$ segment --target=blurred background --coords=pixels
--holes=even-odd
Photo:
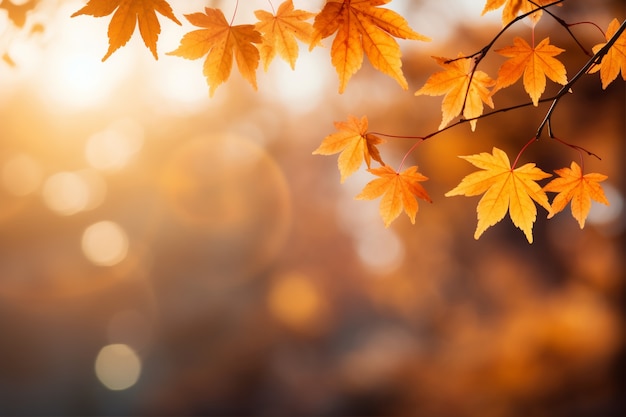
[[[386,230],[378,214],[378,201],[354,201],[354,197],[372,177],[362,170],[340,185],[335,158],[310,154],[346,115],[369,116],[370,130],[399,135],[427,135],[439,126],[441,98],[412,95],[438,67],[430,57],[477,52],[501,29],[500,10],[479,17],[485,1],[394,1],[388,6],[403,14],[415,30],[434,39],[431,43],[401,41],[408,92],[365,62],[341,96],[327,48],[302,49],[294,72],[283,61],[273,61],[268,72],[258,71],[258,93],[235,70],[210,100],[200,61],[190,61],[166,55],[192,27],[181,16],[211,5],[232,14],[235,1],[170,2],[182,27],[160,18],[159,60],[155,62],[137,34],[103,64],[109,18],[68,17],[85,4],[78,0],[3,0],[0,4],[0,258],[0,415],[359,415],[474,416],[619,416],[624,412],[624,290],[626,94],[621,76],[603,92],[598,74],[583,77],[555,111],[552,126],[557,137],[598,154],[603,160],[585,156],[585,171],[609,175],[603,185],[611,206],[594,204],[583,231],[567,209],[549,221],[540,207],[532,246],[507,217],[474,241],[477,198],[442,196],[475,168],[457,157],[502,148],[512,157],[532,138],[548,107],[526,108],[480,120],[475,134],[464,124],[426,141],[408,159],[431,179],[424,184],[435,203],[421,203],[415,226],[403,215]],[[593,21],[605,30],[612,17],[623,21],[626,14],[622,0],[566,3],[554,11],[568,22]],[[547,173],[580,160],[577,152],[544,137],[526,150],[520,162],[535,162]],[[560,56],[572,76],[588,59],[563,28],[544,16],[534,35],[568,50]],[[393,138],[380,148],[387,163],[396,167],[413,141]],[[586,24],[570,27],[586,50],[605,40],[598,28]],[[519,83],[493,97],[497,108],[530,100]],[[235,23],[251,23],[254,9],[270,9],[264,1],[241,2]],[[507,46],[515,34],[530,40],[530,25],[521,22],[494,47]],[[492,53],[481,68],[494,78],[503,59]],[[318,12],[323,1],[294,1],[296,7]],[[549,81],[546,95],[559,89]]]

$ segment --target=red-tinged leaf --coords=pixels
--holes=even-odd
[[[599,182],[605,181],[608,177],[604,175],[596,173],[591,173],[583,175],[581,167],[577,163],[572,162],[570,168],[563,168],[554,171],[560,176],[554,179],[543,188],[544,191],[553,192],[558,192],[552,203],[552,211],[547,218],[553,217],[557,213],[563,210],[570,201],[571,203],[571,211],[573,216],[578,222],[581,229],[584,228],[585,222],[591,207],[591,200],[607,205],[610,205]]]
[[[553,81],[563,85],[567,83],[566,70],[565,66],[553,57],[565,51],[550,44],[549,38],[545,38],[535,47],[531,47],[523,38],[515,37],[513,45],[496,50],[500,54],[510,58],[500,67],[495,87],[492,91],[492,96],[497,91],[513,84],[523,75],[524,88],[531,98],[535,107],[546,88],[546,76]]]
[[[397,172],[388,166],[383,166],[379,168],[368,169],[369,172],[379,177],[369,182],[362,191],[356,198],[371,200],[382,196],[380,204],[380,214],[387,228],[399,215],[404,210],[414,225],[415,218],[419,208],[417,197],[432,203],[428,194],[419,182],[426,181],[428,178],[418,172],[416,166],[410,167],[401,173]]]
[[[178,56],[188,59],[197,59],[207,55],[202,69],[210,88],[209,92],[212,97],[217,87],[228,79],[231,72],[234,54],[240,74],[257,90],[256,77],[256,72],[260,58],[259,51],[253,44],[262,42],[261,34],[255,30],[254,25],[229,25],[220,9],[205,8],[205,13],[194,13],[185,16],[189,22],[195,26],[203,28],[189,32],[183,36],[177,49],[166,54]]]
[[[364,160],[370,169],[371,159],[378,161],[381,165],[385,165],[376,146],[385,141],[372,134],[367,134],[368,121],[365,115],[360,120],[353,116],[349,116],[347,122],[335,122],[335,126],[339,131],[327,136],[313,154],[330,155],[341,152],[338,161],[338,165],[341,176],[341,182],[343,183],[347,177],[359,169]]]

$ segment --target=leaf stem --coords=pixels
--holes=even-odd
[[[599,64],[604,56],[626,29],[626,19],[620,26],[610,40],[588,60],[586,64],[575,74],[569,82],[562,87],[552,100],[552,104],[538,128],[535,136],[538,138],[541,136],[543,130],[549,123],[552,115],[559,101],[566,93],[570,91],[572,86],[592,67],[590,66]],[[550,137],[553,137],[550,131],[549,133]]]

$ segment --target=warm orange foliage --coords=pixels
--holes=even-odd
[[[552,203],[552,211],[547,218],[553,217],[557,213],[563,210],[567,204],[571,201],[571,211],[573,216],[578,222],[582,230],[591,207],[591,199],[604,204],[610,205],[599,182],[606,180],[608,176],[596,173],[591,173],[583,175],[581,167],[575,162],[572,162],[570,168],[564,168],[554,171],[560,176],[554,179],[543,188],[544,191],[554,192],[558,192]]]
[[[254,27],[263,34],[263,40],[260,50],[260,55],[266,71],[277,52],[294,69],[299,53],[299,49],[295,38],[307,44],[311,42],[313,27],[307,20],[312,18],[315,14],[301,10],[294,10],[294,8],[292,0],[287,0],[280,5],[275,15],[263,10],[258,10],[254,13],[259,20]]]
[[[459,58],[452,60],[441,57],[433,57],[445,70],[431,75],[422,88],[415,92],[415,96],[424,94],[434,96],[445,94],[442,104],[442,119],[439,129],[443,128],[455,117],[463,111],[463,116],[468,119],[480,116],[483,112],[483,102],[493,108],[494,105],[488,88],[494,85],[495,81],[482,71],[473,71],[471,59],[463,58],[463,54],[459,54]],[[469,122],[473,131],[476,126],[476,119]]]
[[[523,75],[524,90],[530,95],[534,105],[538,106],[538,101],[546,87],[546,76],[553,81],[562,85],[567,84],[566,69],[562,63],[553,57],[565,51],[551,44],[548,38],[543,39],[536,47],[532,47],[523,39],[515,36],[513,45],[496,50],[500,54],[510,58],[500,67],[497,80],[492,95],[498,90],[509,86],[516,82]]]
[[[134,31],[137,21],[143,41],[152,53],[155,59],[158,59],[156,45],[161,28],[155,12],[157,12],[178,24],[181,24],[174,15],[170,5],[164,0],[89,0],[85,6],[73,14],[72,18],[79,15],[90,15],[96,17],[101,17],[109,15],[115,11],[108,28],[109,48],[102,61],[106,60],[112,53],[127,43]]]
[[[379,177],[369,182],[362,191],[356,198],[371,200],[383,196],[380,205],[380,214],[387,228],[393,220],[397,218],[403,209],[409,217],[412,223],[415,224],[415,218],[419,208],[417,198],[432,202],[426,191],[419,182],[429,179],[418,172],[416,166],[410,167],[401,173],[397,172],[390,167],[385,165],[379,168],[368,169],[369,172]]]
[[[484,194],[477,207],[478,223],[474,236],[477,240],[487,228],[499,222],[504,216],[508,210],[514,225],[524,232],[529,243],[533,242],[532,231],[533,224],[536,218],[537,211],[533,199],[551,213],[551,208],[545,193],[535,181],[547,178],[552,176],[536,167],[534,163],[528,163],[519,168],[512,169],[508,157],[504,151],[494,147],[491,154],[484,152],[480,154],[459,157],[484,170],[468,174],[457,187],[444,195],[451,196],[459,195],[472,196]]]
[[[622,77],[626,81],[626,32],[623,32],[611,47],[603,58],[599,66],[594,67],[588,72],[593,73],[599,70],[603,89],[605,89],[611,82],[615,80],[621,71]],[[620,24],[617,19],[613,19],[609,25],[606,34],[607,42],[616,33]],[[607,43],[602,43],[593,47],[593,52],[596,53]]]
[[[538,6],[543,6],[554,2],[554,0],[533,0],[532,2],[528,0],[488,0],[482,12],[483,15],[489,11],[495,10],[503,6],[505,6],[502,13],[502,22],[504,26],[516,18],[518,14],[523,14],[529,12],[538,8]],[[537,22],[540,18],[542,14],[541,9],[529,16],[533,22]]]
[[[341,176],[341,182],[343,183],[347,177],[356,171],[361,165],[364,160],[370,169],[371,159],[378,161],[382,165],[384,165],[376,145],[385,142],[377,136],[367,133],[368,125],[368,120],[364,115],[360,120],[353,116],[349,116],[347,122],[335,122],[335,127],[340,131],[327,136],[313,154],[330,155],[341,152],[338,161],[338,165]]]
[[[205,13],[196,13],[185,15],[188,21],[195,26],[205,28],[189,32],[183,36],[177,49],[166,54],[174,55],[190,59],[198,59],[208,53],[207,57],[204,63],[203,71],[210,89],[209,94],[213,95],[217,87],[229,78],[232,67],[234,53],[238,68],[243,77],[248,80],[256,91],[256,72],[260,57],[259,52],[254,43],[262,43],[261,34],[255,30],[254,25],[230,25],[226,20],[221,10],[212,8],[205,8]]]
[[[349,80],[361,67],[364,51],[374,68],[394,78],[403,89],[407,89],[408,85],[402,71],[401,53],[398,43],[393,37],[426,41],[428,38],[412,30],[404,18],[391,10],[377,7],[391,0],[329,0],[315,19],[313,39],[311,43],[311,49],[315,47],[319,41],[330,36],[336,32],[331,49],[332,62],[339,76],[339,92],[343,93]]]

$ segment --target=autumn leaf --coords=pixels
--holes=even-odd
[[[299,50],[296,38],[308,45],[311,41],[313,30],[312,24],[306,21],[314,16],[315,14],[301,10],[294,10],[294,8],[292,0],[287,0],[280,5],[275,15],[263,10],[258,10],[254,13],[259,20],[254,27],[262,34],[263,40],[260,50],[260,55],[266,72],[277,52],[294,69],[299,54]]]
[[[557,213],[563,210],[567,204],[571,201],[571,211],[573,216],[578,222],[581,229],[584,228],[585,222],[591,207],[591,199],[609,206],[609,203],[599,182],[606,180],[608,177],[604,175],[596,173],[591,173],[583,175],[581,167],[575,162],[572,162],[570,168],[563,168],[554,171],[560,176],[554,179],[543,188],[544,191],[553,192],[558,192],[552,203],[552,210],[548,217],[551,218]]]
[[[430,39],[414,31],[403,17],[391,10],[378,7],[389,2],[391,0],[328,0],[320,13],[315,17],[313,38],[310,45],[311,50],[322,40],[337,32],[331,47],[331,61],[339,76],[339,92],[343,93],[349,80],[361,67],[364,53],[366,54],[373,67],[396,80],[404,90],[408,89],[408,84],[402,72],[401,52],[398,44],[394,37],[408,39],[426,41]]]
[[[599,70],[602,83],[602,88],[605,89],[611,82],[615,80],[621,71],[622,77],[626,81],[626,30],[619,37],[613,45],[609,49],[607,53],[602,59],[600,65],[593,66],[589,73],[594,73]],[[620,25],[617,19],[613,19],[609,25],[606,34],[607,41],[613,37],[617,31]],[[592,48],[595,55],[607,42],[596,45]]]
[[[217,87],[228,79],[231,72],[234,54],[240,74],[257,90],[256,73],[260,57],[259,52],[254,43],[262,43],[261,34],[250,24],[231,26],[226,20],[221,10],[212,8],[205,8],[205,13],[192,13],[185,16],[189,22],[195,26],[203,28],[186,33],[181,40],[178,48],[166,54],[194,60],[207,55],[203,67],[203,71],[210,89],[210,97],[214,94]]]
[[[516,18],[518,14],[524,14],[536,10],[540,6],[544,6],[554,2],[554,0],[533,0],[532,2],[528,0],[488,0],[482,12],[482,15],[490,11],[498,9],[504,5],[504,8],[502,14],[502,22],[503,26],[509,23]],[[542,10],[540,10],[528,17],[535,23],[541,18]]]
[[[152,53],[155,59],[158,59],[156,45],[161,28],[155,12],[157,12],[173,21],[179,25],[181,24],[174,15],[170,5],[164,0],[91,0],[82,8],[70,16],[89,15],[96,17],[104,17],[114,12],[108,28],[109,48],[106,54],[102,59],[103,62],[114,52],[128,42],[135,29],[137,21],[140,33],[145,45]]]
[[[387,165],[382,167],[369,169],[369,172],[379,177],[369,182],[362,191],[356,198],[369,200],[378,198],[382,195],[380,206],[380,214],[387,228],[399,215],[404,210],[414,225],[415,218],[419,208],[417,198],[432,202],[426,191],[419,182],[429,179],[418,172],[416,166],[410,167],[401,173],[397,172]]]
[[[347,122],[334,122],[335,126],[339,131],[327,136],[313,154],[330,155],[341,152],[338,159],[338,165],[341,176],[341,182],[343,183],[347,177],[359,169],[364,160],[369,169],[371,164],[371,159],[378,161],[381,165],[385,165],[376,146],[385,141],[376,136],[367,133],[368,123],[366,116],[362,116],[361,120],[353,116],[349,116]]]
[[[457,187],[445,194],[445,196],[453,196],[458,195],[473,196],[485,193],[477,205],[478,223],[474,236],[477,240],[487,228],[496,224],[503,218],[508,210],[514,225],[523,231],[529,243],[533,242],[532,231],[533,224],[536,219],[537,211],[533,199],[551,213],[551,208],[546,194],[535,181],[552,176],[536,167],[534,163],[528,163],[521,167],[512,170],[508,156],[504,151],[494,147],[491,155],[485,152],[468,156],[459,156],[482,170],[466,175]]]
[[[423,87],[414,93],[417,95],[429,95],[434,96],[445,95],[442,104],[442,119],[439,129],[443,128],[455,117],[463,111],[463,116],[467,119],[478,117],[483,113],[483,102],[493,109],[494,105],[488,88],[494,85],[495,81],[482,71],[474,71],[472,76],[472,59],[464,58],[460,53],[458,59],[452,60],[441,57],[432,57],[441,66],[446,69],[430,76]],[[471,130],[475,130],[477,120],[470,120]]]
[[[531,47],[523,38],[515,37],[513,45],[496,50],[499,54],[510,58],[500,67],[496,84],[491,93],[493,95],[497,91],[513,84],[523,75],[524,88],[531,98],[536,107],[539,99],[545,90],[546,84],[546,76],[553,81],[563,85],[567,83],[566,68],[560,61],[553,57],[565,50],[550,44],[549,38],[544,39],[535,47]]]

